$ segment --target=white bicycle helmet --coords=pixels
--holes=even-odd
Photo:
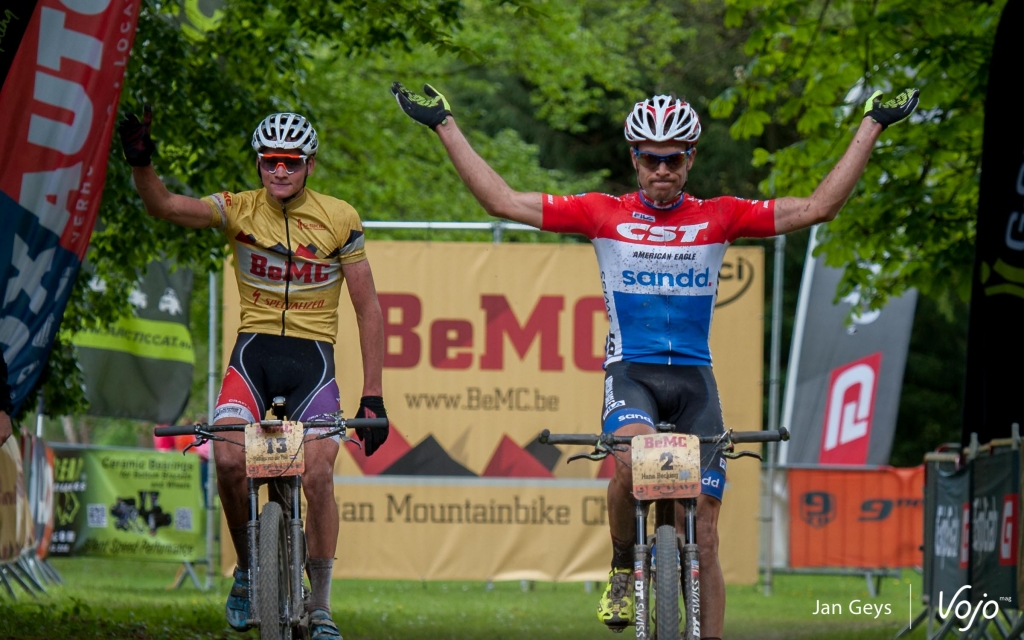
[[[689,104],[671,95],[658,95],[635,104],[626,119],[624,130],[626,139],[630,142],[653,141],[657,142],[674,141],[684,142],[693,145],[697,143],[701,132],[701,128],[697,114]]]
[[[300,150],[303,155],[312,156],[318,151],[318,139],[315,130],[305,117],[294,113],[276,113],[268,116],[260,123],[253,133],[252,142],[253,149],[258,152],[263,148],[272,148],[292,150]]]

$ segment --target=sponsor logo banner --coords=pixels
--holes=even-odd
[[[610,458],[603,464],[564,461],[583,448],[543,446],[536,441],[539,432],[600,433],[604,412],[610,420],[627,409],[606,391],[602,366],[608,323],[594,250],[587,245],[369,242],[367,248],[385,320],[384,395],[393,429],[387,443],[369,459],[352,446],[340,453],[335,470],[341,490],[358,501],[370,487],[345,485],[354,476],[382,476],[400,485],[392,491],[400,504],[402,482],[419,492],[421,481],[451,481],[457,475],[483,503],[500,498],[493,482],[546,482],[544,505],[568,504],[579,527],[566,534],[543,522],[488,528],[491,544],[456,543],[461,528],[439,523],[432,529],[412,528],[415,522],[396,521],[385,538],[375,529],[372,537],[389,543],[397,577],[439,579],[456,571],[465,579],[487,579],[498,564],[506,576],[549,576],[541,579],[605,579],[611,551],[606,520],[589,527],[561,481],[605,481],[612,469]],[[716,311],[711,344],[726,426],[739,430],[761,430],[763,250],[757,246],[728,249],[719,281],[719,299],[728,301]],[[756,464],[730,465],[727,482],[715,475],[706,481],[725,493],[720,521],[722,545],[735,550],[722,560],[727,582],[753,584],[757,578],[757,512],[760,470]],[[336,353],[338,379],[346,415],[354,414],[362,383],[357,327],[346,293],[342,297]],[[426,571],[407,541],[433,530],[425,545],[461,550],[456,569],[431,560]],[[229,355],[238,329],[237,288],[232,278],[225,282],[224,354]],[[517,549],[560,548],[558,559],[548,566],[545,557]],[[346,563],[337,563],[336,577],[360,575]],[[387,496],[372,498],[377,515],[387,510]],[[601,552],[579,556],[573,549],[590,549],[592,544]],[[350,540],[343,523],[340,541]]]
[[[1020,338],[1021,318],[1024,314],[1024,123],[1015,104],[1015,80],[1020,74],[1020,34],[1024,28],[1024,3],[1007,2],[997,30],[993,49],[985,107],[982,160],[973,276],[968,335],[962,445],[969,446],[971,432],[976,432],[982,445],[994,438],[1009,438],[1013,423],[1024,424],[1024,404],[1020,400],[1020,391],[1024,386],[1024,342]]]
[[[888,467],[870,470],[840,470],[790,469],[788,473],[790,494],[790,542],[789,555],[791,567],[843,567],[886,568],[921,566],[922,560],[924,466],[905,469]]]
[[[842,270],[825,266],[823,256],[813,258],[814,236],[812,231],[799,298],[796,323],[785,392],[782,422],[792,433],[790,441],[779,444],[779,460],[782,465],[838,464],[856,466],[888,464],[893,440],[917,294],[915,289],[893,299],[880,311],[855,313],[850,324],[846,322],[850,309],[859,309],[859,295],[855,293],[833,304]]]
[[[58,556],[80,555],[119,558],[179,561],[193,561],[205,558],[205,513],[200,477],[200,460],[198,456],[151,450],[54,445],[54,529],[50,539],[49,553]]]
[[[0,225],[5,231],[0,238],[0,340],[8,364],[15,408],[19,406],[41,373],[93,228],[102,192],[122,79],[135,31],[139,0],[97,0],[69,3],[56,0],[39,0],[31,14],[4,18],[4,24],[28,23],[0,92],[0,111],[5,117],[0,137]],[[31,5],[23,2],[14,4],[14,11]]]
[[[133,314],[103,329],[89,329],[76,333],[72,339],[83,371],[90,415],[130,418],[165,423],[176,422],[187,403],[191,389],[194,354],[188,323],[193,273],[185,268],[171,271],[168,264],[156,262],[149,265],[144,277],[130,293],[129,300],[133,307]],[[89,287],[101,291],[106,285],[94,277]]]

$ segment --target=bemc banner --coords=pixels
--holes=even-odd
[[[1019,101],[1015,98],[1020,70],[1019,34],[1024,27],[1024,2],[1007,2],[998,27],[991,62],[985,109],[981,178],[975,244],[976,248],[969,319],[962,445],[969,446],[971,432],[977,432],[980,444],[1011,436],[1013,423],[1024,424],[1024,404],[1019,396],[1024,384],[1024,341],[1020,340],[1021,319],[1024,315],[1024,122],[1020,117]]]
[[[90,414],[107,417],[122,417],[164,423],[176,422],[189,400],[194,362],[194,355],[189,328],[189,313],[193,273],[187,269],[172,271],[164,261],[149,264],[145,275],[128,296],[134,313],[103,329],[85,329],[72,337],[83,372]],[[101,292],[106,287],[102,280],[93,277],[89,287]]]
[[[18,46],[0,88],[0,149],[0,227],[5,231],[0,237],[0,334],[16,412],[42,373],[93,229],[102,191],[121,84],[136,28],[139,0],[96,0],[68,3],[57,0],[12,3],[4,11],[3,48]],[[24,22],[24,31],[19,44],[16,35]]]
[[[785,391],[782,423],[792,434],[790,441],[779,443],[779,465],[833,465],[872,466],[888,464],[894,434],[917,294],[915,289],[889,301],[883,310],[858,312],[859,298],[856,292],[834,304],[835,294],[842,270],[824,265],[824,256],[814,257],[816,226],[811,233],[799,296],[796,322]],[[846,322],[852,307],[852,323]]]

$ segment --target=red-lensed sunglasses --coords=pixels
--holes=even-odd
[[[273,174],[277,172],[279,166],[283,166],[287,174],[293,174],[301,169],[305,166],[308,156],[304,155],[268,154],[258,153],[258,160],[260,168],[268,173]]]
[[[687,150],[664,155],[640,151],[634,148],[633,151],[638,163],[646,169],[653,171],[657,169],[661,163],[665,163],[666,167],[669,171],[676,171],[681,167],[687,158],[691,155],[693,149],[692,147]]]

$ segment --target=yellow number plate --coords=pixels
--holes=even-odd
[[[303,432],[302,422],[282,422],[279,428],[265,429],[258,424],[250,424],[245,427],[245,445],[247,476],[257,478],[301,475],[304,470],[304,450],[302,446]]]
[[[631,443],[632,451],[633,491],[635,497],[640,500],[691,498],[700,495],[701,485],[700,454],[699,439],[694,435],[674,434],[651,434],[634,436]]]

